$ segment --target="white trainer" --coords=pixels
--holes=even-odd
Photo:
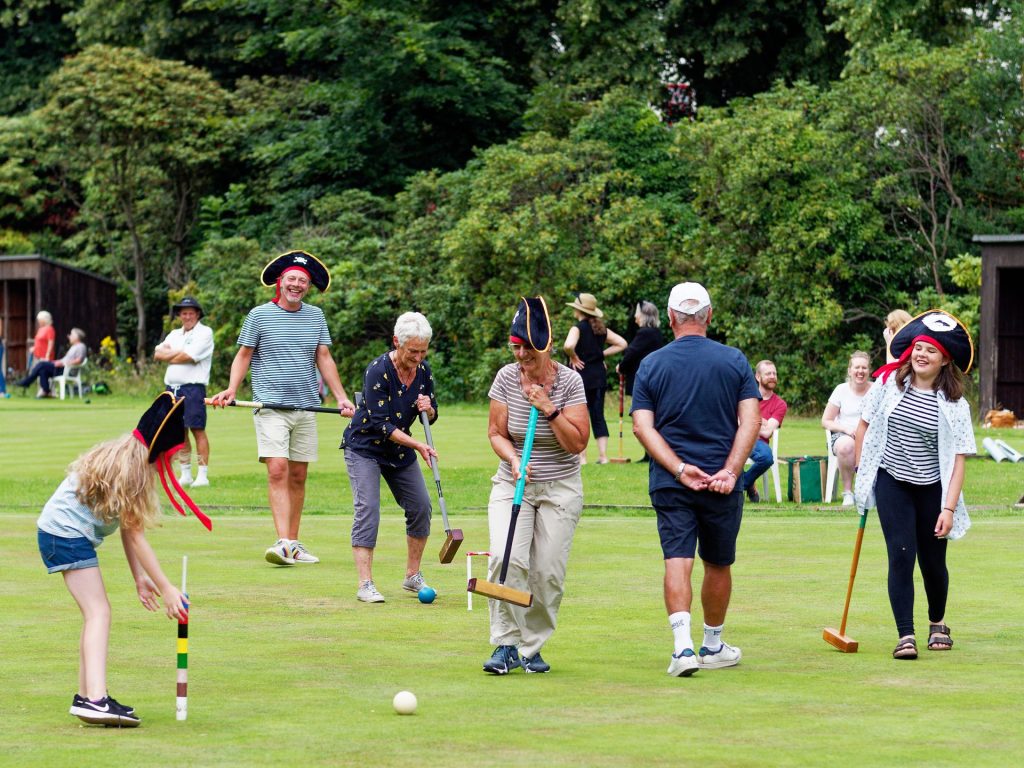
[[[320,559],[308,551],[301,542],[296,540],[291,542],[292,548],[291,556],[296,563],[318,563]]]
[[[688,648],[683,650],[679,655],[672,654],[670,663],[667,672],[670,676],[690,676],[696,672],[699,668],[699,663],[696,655],[692,649]]]
[[[377,589],[372,580],[366,580],[361,582],[357,592],[357,600],[368,603],[381,603],[385,602],[385,598]]]
[[[855,503],[854,493],[850,492],[843,492],[842,507],[853,507]]]
[[[701,647],[699,653],[699,664],[702,669],[714,669],[735,666],[739,664],[742,655],[740,650],[722,642],[721,647],[715,651],[712,651],[706,647]]]
[[[290,540],[285,539],[279,539],[275,544],[266,550],[265,559],[272,564],[283,566],[289,566],[294,565],[296,561],[293,556],[293,551]]]
[[[417,593],[423,588],[428,586],[426,583],[421,571],[417,571],[416,573],[405,578],[402,585],[403,589],[410,592]]]
[[[210,484],[208,478],[204,475],[200,475],[194,479],[196,480],[191,481],[191,486],[192,488],[209,486]]]
[[[184,488],[190,487],[193,483],[193,479],[191,474],[183,474],[178,478],[178,484]]]

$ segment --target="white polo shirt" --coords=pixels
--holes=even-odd
[[[181,328],[174,329],[164,341],[174,353],[184,352],[196,362],[192,363],[176,363],[168,365],[164,380],[167,386],[179,386],[185,384],[209,384],[210,371],[214,346],[212,329],[198,322],[188,333]]]

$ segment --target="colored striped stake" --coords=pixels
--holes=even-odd
[[[485,556],[489,558],[492,553],[484,551],[479,552],[471,551],[466,554],[467,570],[467,582],[472,579],[472,558],[476,556]],[[472,611],[472,592],[467,591],[467,610]]]
[[[187,719],[188,637],[188,617],[187,612],[184,619],[179,619],[177,639],[176,718],[179,722]],[[186,612],[189,608],[188,597],[186,590],[187,556],[183,556],[182,569],[182,584],[181,591],[185,600]]]

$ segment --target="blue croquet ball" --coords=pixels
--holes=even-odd
[[[432,588],[428,586],[423,586],[418,593],[418,597],[421,603],[428,604],[433,602],[436,596],[436,591]]]

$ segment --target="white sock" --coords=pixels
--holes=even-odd
[[[703,646],[713,652],[719,650],[723,644],[721,637],[724,625],[714,626],[710,626],[704,623],[704,635]]]
[[[187,481],[191,481],[192,477],[191,468],[191,464],[181,464],[181,479]]]
[[[207,479],[207,465],[198,465],[198,478],[203,479]]]
[[[669,621],[673,634],[674,640],[675,656],[681,654],[683,650],[689,649],[692,650],[693,646],[690,630],[691,616],[690,612],[683,611],[670,614]]]

